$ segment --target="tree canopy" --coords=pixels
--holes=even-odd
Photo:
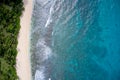
[[[18,42],[17,39],[20,27],[20,17],[22,13],[23,9],[24,11],[23,4],[22,0],[0,0],[0,80],[14,80],[18,79],[17,72],[16,74],[16,70],[15,66],[16,64],[17,48],[16,50]]]

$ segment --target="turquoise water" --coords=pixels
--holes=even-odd
[[[32,75],[34,80],[120,80],[120,26],[120,1],[118,0],[45,0],[35,0],[35,1],[32,20],[31,39],[31,51],[32,71]]]

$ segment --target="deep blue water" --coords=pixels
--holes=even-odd
[[[31,54],[32,68],[32,72],[33,80],[120,80],[120,0],[35,0],[34,3],[34,7],[32,19],[31,38]]]

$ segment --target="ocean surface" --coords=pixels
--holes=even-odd
[[[120,80],[120,0],[34,0],[34,6],[32,18],[31,37],[31,48],[30,50],[31,54],[32,70],[32,74],[33,80]]]

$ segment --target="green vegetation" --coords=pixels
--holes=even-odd
[[[15,67],[16,63],[16,58],[17,52],[16,48],[18,43],[17,39],[20,27],[20,17],[24,8],[23,9],[23,4],[22,0],[0,0],[0,80],[14,80],[18,79],[18,77],[16,73],[16,67],[15,69],[16,65]]]

